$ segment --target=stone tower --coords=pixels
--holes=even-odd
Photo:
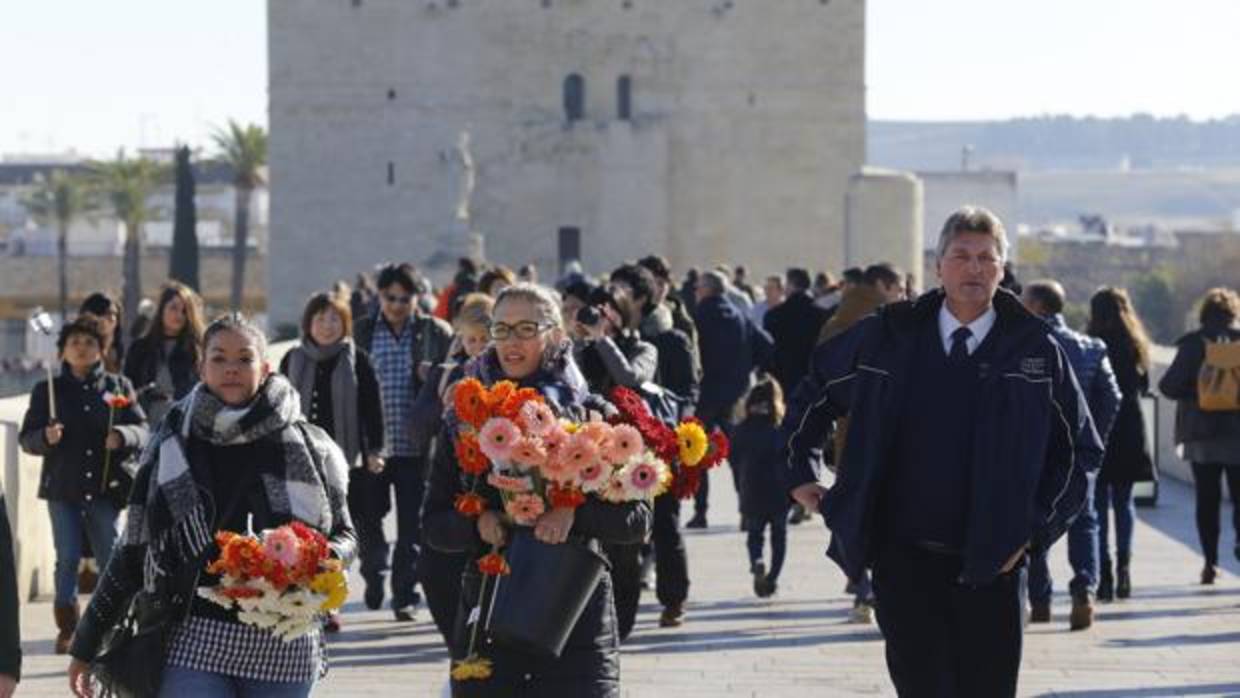
[[[794,262],[813,267],[838,267],[844,256],[845,197],[850,177],[864,162],[864,0],[312,0],[269,3],[271,170],[270,296],[273,321],[289,322],[309,292],[384,260],[405,260],[432,267],[470,249],[469,230],[482,234],[487,259],[513,266],[533,261],[547,277],[572,257],[595,273],[640,254],[664,253],[680,268],[726,261],[744,262],[755,271],[774,271]],[[469,133],[472,186],[466,230],[457,216],[462,196],[461,133]]]

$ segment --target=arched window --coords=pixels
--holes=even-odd
[[[619,120],[630,120],[632,112],[632,78],[628,75],[621,75],[617,81],[617,111]]]
[[[583,119],[585,110],[585,82],[581,75],[574,73],[565,78],[563,88],[563,99],[566,120],[570,122]]]

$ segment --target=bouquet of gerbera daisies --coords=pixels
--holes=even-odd
[[[619,416],[612,420],[614,423],[631,425],[636,428],[658,457],[673,467],[674,474],[671,489],[679,499],[686,499],[693,496],[699,488],[703,471],[724,463],[730,453],[730,443],[723,431],[717,428],[708,434],[699,419],[689,417],[673,427],[654,416],[643,398],[636,392],[626,387],[615,387],[609,397],[619,411]]]
[[[220,575],[220,582],[217,586],[198,588],[199,595],[227,609],[237,608],[240,622],[266,629],[287,642],[307,634],[320,625],[320,614],[341,608],[348,595],[347,579],[340,561],[330,557],[327,540],[321,533],[297,520],[287,525],[264,531],[258,536],[238,534],[230,531],[218,531],[215,538],[221,554],[207,568],[208,573]]]

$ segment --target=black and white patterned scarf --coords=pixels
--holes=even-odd
[[[255,398],[244,408],[229,407],[200,384],[173,406],[143,454],[134,488],[124,538],[125,545],[146,546],[143,579],[145,589],[154,590],[158,580],[199,561],[214,535],[204,489],[192,476],[186,445],[191,436],[215,445],[230,446],[273,440],[280,448],[283,478],[264,472],[260,479],[273,513],[287,515],[329,534],[333,528],[333,512],[345,498],[347,470],[341,451],[323,431],[307,424],[301,414],[298,393],[283,376],[273,375],[264,382]]]

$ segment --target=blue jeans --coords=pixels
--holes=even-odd
[[[1094,505],[1096,474],[1089,474],[1085,505],[1068,530],[1068,556],[1074,575],[1069,587],[1073,596],[1096,590],[1099,574],[1099,519]],[[1029,555],[1028,590],[1030,602],[1036,604],[1050,603],[1053,591],[1053,583],[1050,576],[1047,558],[1048,550]]]
[[[158,698],[308,698],[313,690],[314,682],[277,682],[235,677],[168,665],[164,671]]]
[[[1108,533],[1109,529],[1109,520],[1108,509],[1113,508],[1115,519],[1115,546],[1118,560],[1126,562],[1131,556],[1135,514],[1135,507],[1132,484],[1112,484],[1102,483],[1097,490],[1094,501],[1099,523],[1100,556],[1103,566],[1109,567],[1112,559],[1109,553]]]
[[[97,498],[92,501],[80,503],[52,500],[47,501],[52,528],[56,558],[54,572],[55,604],[64,606],[76,603],[78,568],[82,558],[83,536],[88,538],[100,571],[105,569],[118,536],[117,527],[118,509],[109,500]]]

